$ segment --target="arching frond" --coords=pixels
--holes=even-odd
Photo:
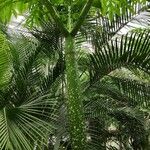
[[[120,8],[121,6],[117,8],[117,6],[113,9],[111,10],[111,9],[104,15],[103,16],[102,12],[97,10],[95,18],[92,17],[94,16],[88,16],[86,21],[81,28],[81,33],[83,33],[90,39],[88,40],[94,41],[90,38],[96,38],[96,36],[98,36],[100,37],[99,42],[101,46],[104,45],[111,39],[118,34],[118,32],[126,26],[126,27],[131,28],[130,25],[127,24],[132,21],[134,22],[138,22],[138,18],[135,17],[139,16],[140,18],[140,16],[144,17],[143,19],[145,24],[149,25],[150,22],[146,14],[145,13],[145,17],[143,14],[140,14],[145,11],[146,12],[148,11],[149,3],[143,2],[145,4],[141,4],[139,3],[133,4],[134,6],[131,11],[129,4],[130,5],[131,5],[129,1],[128,5],[129,7],[123,8],[125,10],[123,10]],[[110,11],[115,11],[113,10],[117,9],[119,8],[119,10],[118,11],[114,13],[110,13]],[[111,2],[106,3],[111,5]],[[141,19],[139,24],[142,22]],[[108,9],[109,7],[105,8]],[[106,16],[109,15],[111,16]]]
[[[1,86],[0,88],[2,88],[6,81],[7,82],[9,79],[9,73],[8,73],[10,61],[9,58],[9,49],[6,37],[0,32],[0,86]]]
[[[130,68],[134,67],[139,68],[149,73],[150,69],[149,63],[150,59],[150,50],[149,46],[150,42],[149,37],[149,32],[144,32],[139,34],[137,33],[133,33],[130,35],[127,34],[127,35],[121,37],[121,40],[118,40],[117,37],[114,41],[112,40],[106,45],[102,47],[101,46],[99,42],[99,37],[95,38],[95,44],[94,42],[95,51],[96,52],[91,55],[91,80],[94,80],[98,78],[102,78],[104,76],[108,74],[112,71],[123,66],[124,67]]]
[[[145,108],[149,108],[150,106],[150,94],[149,96],[150,90],[150,85],[145,83],[141,83],[137,81],[133,80],[131,80],[120,78],[111,77],[111,78],[113,82],[113,84],[115,84],[121,93],[125,94],[126,95],[130,98],[134,100],[134,101],[137,105],[138,106]]]

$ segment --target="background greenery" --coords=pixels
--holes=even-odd
[[[97,0],[73,0],[46,0],[42,1],[34,0],[22,0],[18,1],[6,0],[0,0],[0,18],[1,22],[0,45],[0,149],[5,150],[34,150],[32,149],[55,150],[69,149],[78,150],[84,149],[95,150],[105,149],[138,150],[148,150],[150,146],[150,131],[149,127],[150,103],[150,88],[149,83],[150,79],[149,75],[150,71],[150,46],[149,29],[141,30],[143,29],[134,30],[125,35],[114,37],[120,29],[124,27],[129,22],[140,12],[149,10],[149,3],[143,0],[135,0],[131,2],[124,0],[101,1]],[[22,14],[26,17],[26,21],[23,26],[27,29],[28,34],[22,33],[18,33],[12,34],[7,28],[12,16],[17,16]],[[92,47],[90,51],[89,47]]]

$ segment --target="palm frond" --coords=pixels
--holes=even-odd
[[[43,92],[48,92],[48,90],[51,86],[56,80],[56,79],[62,75],[65,69],[65,66],[63,60],[60,58],[57,62],[55,66],[51,69],[48,70],[48,75],[47,75],[43,78],[41,79],[41,83],[40,87]]]
[[[57,53],[62,52],[59,50],[63,50],[60,48],[62,48],[62,44],[61,42],[62,38],[62,35],[60,31],[60,30],[57,25],[52,22],[46,22],[40,21],[42,22],[41,29],[34,28],[34,29],[31,33],[40,43],[42,50],[46,55],[50,57],[53,53]]]
[[[20,106],[18,107],[13,106],[15,105],[9,105],[2,109],[0,113],[0,148],[3,149],[29,149],[29,150],[34,148],[35,144],[35,142],[41,142],[39,141],[48,137],[48,135],[44,133],[51,133],[54,129],[53,122],[55,122],[57,117],[55,114],[55,108],[57,101],[54,101],[54,99],[50,99],[49,95],[45,95],[47,96],[40,97],[37,99],[33,99],[29,100]]]
[[[141,112],[138,110],[131,108],[133,109],[128,109],[127,108],[120,110],[116,110],[112,113],[109,115],[111,115],[115,118],[122,124],[121,131],[122,132],[126,131],[126,136],[123,137],[123,138],[125,141],[127,137],[128,138],[130,139],[130,147],[132,147],[134,149],[138,149],[142,148],[147,149],[149,144],[147,131],[145,125],[144,116],[143,112]],[[124,145],[126,144],[124,143],[123,143]]]
[[[60,93],[58,92],[57,96],[53,93],[51,93],[52,89],[52,84],[54,81],[56,86],[53,92],[57,92],[58,88],[61,85],[56,84],[56,80],[63,71],[62,71],[61,67],[64,67],[61,62],[62,58],[58,59],[56,62],[56,64],[51,62],[52,63],[48,65],[52,65],[55,67],[50,67],[47,74],[45,70],[44,71],[45,67],[41,61],[43,58],[50,59],[50,55],[46,55],[48,54],[44,52],[41,42],[40,45],[34,37],[27,38],[24,36],[20,37],[14,37],[14,41],[10,43],[11,60],[12,64],[11,66],[12,72],[12,76],[10,81],[5,90],[1,91],[0,96],[1,108],[0,133],[0,149],[34,149],[36,146],[40,149],[42,149],[43,145],[48,145],[47,140],[50,134],[54,134],[57,122],[58,107],[57,104],[59,97]],[[46,49],[49,54],[51,53]]]
[[[9,48],[6,37],[0,32],[0,83],[1,89],[5,83],[6,82],[9,80],[9,72],[8,74],[9,66],[10,62],[8,52],[9,54]]]
[[[114,70],[121,67],[138,68],[143,70],[149,73],[150,69],[149,63],[150,59],[150,51],[149,46],[150,42],[149,37],[149,32],[144,32],[139,34],[137,33],[133,33],[130,35],[128,35],[122,36],[120,41],[118,41],[117,37],[114,41],[112,40],[105,46],[101,47],[99,40],[99,37],[95,38],[95,42],[94,45],[95,49],[95,53],[91,55],[91,81],[98,79],[96,78],[101,78],[109,73]]]
[[[146,147],[148,144],[148,136],[147,132],[146,125],[145,113],[141,110],[131,107],[125,106],[118,108],[118,102],[109,97],[102,95],[98,95],[100,96],[95,96],[95,98],[89,100],[85,106],[85,113],[86,119],[88,123],[87,128],[88,128],[87,132],[90,140],[91,139],[90,145],[94,147],[96,149],[101,146],[100,143],[103,144],[103,140],[107,137],[106,141],[104,141],[105,145],[109,140],[112,142],[119,142],[123,145],[125,146],[125,144],[126,143],[122,142],[127,140],[130,144],[130,148],[133,147],[133,148]],[[94,121],[98,120],[100,121],[95,124],[91,123]],[[113,127],[113,130],[108,128]],[[108,145],[107,144],[108,148],[112,149]],[[136,143],[138,145],[133,145]],[[131,140],[131,143],[128,141]],[[122,139],[120,142],[120,138]],[[136,138],[139,137],[139,139]],[[100,129],[99,127],[100,124]]]
[[[142,15],[139,13],[146,11],[147,11],[149,4],[148,2],[143,2],[146,4],[140,4],[138,3],[134,4],[133,10],[131,12],[130,8],[123,8],[126,10],[121,10],[121,7],[118,13],[117,11],[116,13],[110,15],[112,15],[111,18],[107,16],[102,15],[100,11],[97,11],[97,15],[96,18],[94,18],[89,15],[89,16],[87,19],[86,23],[82,26],[81,31],[82,32],[87,35],[87,36],[90,40],[93,35],[95,38],[95,35],[101,37],[100,41],[101,46],[108,42],[112,37],[116,35],[118,31],[120,31],[123,27],[128,26],[127,24],[133,20],[134,21],[138,21],[136,18],[137,15]],[[148,25],[149,24],[149,20],[145,21]],[[90,33],[87,33],[88,32]]]
[[[142,107],[145,108],[149,108],[150,104],[150,97],[149,92],[150,94],[150,88],[149,84],[143,83],[138,82],[138,81],[126,79],[121,78],[111,77],[111,78],[113,82],[113,84],[115,84],[121,93],[125,94],[126,95],[133,100],[134,100],[135,103],[142,108]]]

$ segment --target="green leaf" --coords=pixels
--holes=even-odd
[[[101,0],[94,0],[93,4],[91,5],[97,8],[101,8],[100,9],[102,8]]]
[[[9,54],[8,56],[9,49],[7,41],[5,37],[1,32],[0,35],[0,86],[1,86],[0,88],[2,88],[2,85],[6,83],[4,82],[7,82],[9,77],[7,73],[10,71],[8,71],[9,69],[9,63],[10,65],[9,60]]]

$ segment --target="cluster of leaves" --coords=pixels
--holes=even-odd
[[[60,42],[62,37],[59,34],[57,27],[52,25],[46,25],[46,29],[51,27],[50,33],[43,31],[34,30],[32,34],[37,38],[39,42],[32,38],[19,37],[12,41],[9,52],[11,56],[11,67],[12,72],[10,81],[7,85],[1,92],[1,123],[0,125],[1,149],[33,149],[33,147],[51,147],[55,148],[62,147],[70,148],[70,143],[68,129],[68,122],[66,118],[66,105],[63,99],[65,99],[65,83],[64,85],[65,79],[63,75],[65,67],[61,53],[63,50]],[[119,141],[124,148],[133,147],[134,149],[147,146],[148,141],[147,137],[146,122],[148,116],[149,100],[149,85],[132,80],[111,76],[106,76],[112,71],[123,66],[134,70],[136,67],[145,71],[149,72],[149,40],[149,32],[145,32],[138,34],[127,35],[122,37],[121,43],[118,44],[118,40],[110,42],[104,47],[98,46],[99,38],[95,38],[95,53],[90,56],[91,58],[89,62],[88,57],[81,59],[83,55],[79,55],[80,67],[81,68],[80,72],[84,71],[81,76],[87,76],[81,86],[84,87],[83,94],[83,100],[85,117],[87,124],[87,135],[90,139],[88,141],[88,148],[103,149],[107,146],[110,150],[109,141],[116,143]],[[109,130],[110,125],[114,125],[115,130]],[[42,59],[51,61],[42,63]],[[48,75],[45,70],[48,64]],[[83,66],[86,70],[82,69],[82,64],[87,65],[88,66]],[[47,138],[51,139],[47,145]],[[145,47],[145,53],[142,51],[143,47]],[[82,60],[85,61],[89,63],[81,63]]]
[[[0,20],[4,23],[5,23],[9,22],[12,16],[16,16],[16,18],[18,14],[23,14],[28,16],[26,23],[28,26],[33,27],[33,25],[40,25],[40,23],[39,19],[42,18],[46,21],[48,20],[50,16],[49,12],[49,8],[46,4],[45,6],[44,3],[37,0],[18,0],[20,1],[12,0],[0,0],[0,14],[1,12]],[[141,4],[145,4],[147,0],[136,0],[129,2],[126,0],[120,0],[122,1],[116,0],[109,1],[105,0],[93,0],[93,4],[92,5],[93,7],[91,15],[96,13],[97,8],[103,16],[107,16],[109,19],[113,19],[114,14],[116,14],[119,16],[124,14],[127,8],[128,9],[129,9],[131,13],[135,13],[135,12],[134,8],[137,3]],[[80,13],[86,2],[86,0],[44,0],[47,4],[47,2],[52,4],[56,9],[61,17],[60,17],[63,22],[66,23],[66,17],[65,17],[68,13],[68,6],[72,6],[71,7],[72,20],[76,21],[79,17]]]
[[[5,150],[9,149],[13,150],[18,149],[22,150],[45,149],[71,149],[68,118],[67,118],[66,95],[66,82],[65,73],[64,48],[63,44],[64,39],[59,28],[53,22],[45,23],[42,22],[42,30],[33,29],[31,37],[19,36],[16,35],[10,39],[6,39],[3,34],[0,34],[0,41],[1,45],[0,50],[0,74],[3,80],[7,82],[0,87],[0,149]],[[116,149],[117,146],[121,149],[148,149],[149,140],[148,124],[149,116],[150,96],[149,94],[150,88],[149,84],[131,79],[116,76],[111,73],[118,69],[126,68],[133,72],[137,69],[147,73],[147,77],[149,77],[150,65],[149,67],[150,57],[150,44],[149,31],[143,31],[130,34],[110,40],[112,36],[101,41],[102,35],[96,30],[100,27],[103,32],[109,34],[111,24],[90,23],[91,28],[87,28],[89,24],[83,25],[80,31],[75,38],[76,46],[76,51],[78,55],[79,70],[82,90],[82,100],[84,108],[84,114],[86,125],[87,148],[92,150],[105,149]],[[117,27],[113,34],[128,21],[132,18],[116,20],[116,15],[112,17],[113,12],[120,14],[116,9],[126,4],[126,1],[121,1],[115,0],[110,2],[103,0],[102,2],[95,0],[92,6],[103,7],[102,11],[103,15],[108,15]],[[83,7],[84,1],[51,0],[52,4],[56,7],[60,14],[63,11],[69,11],[62,9],[67,5],[60,6],[65,3]],[[38,11],[39,6],[41,6],[39,2],[35,0],[30,1],[23,0],[19,2],[33,7],[29,7],[32,11],[31,16],[39,18],[35,14],[41,14],[38,12],[34,13],[34,10]],[[82,47],[83,43],[88,40],[91,42],[93,50],[92,54],[84,51]],[[19,9],[19,4],[14,2],[15,10],[22,12],[27,8],[21,4]],[[39,11],[46,13],[47,8],[41,9],[40,7]],[[4,6],[11,1],[1,1]],[[10,15],[5,14],[7,18],[11,16],[12,12],[9,12]],[[82,32],[84,27],[87,32]],[[4,82],[0,78],[0,84]],[[74,10],[73,14],[76,14],[76,10]],[[107,26],[109,30],[105,30]],[[87,22],[90,20],[87,17]],[[111,125],[114,128],[110,129]],[[6,81],[6,74],[8,74]]]
[[[4,53],[6,50],[8,54],[6,58],[10,55],[9,60],[10,65],[9,68],[11,71],[9,75],[9,82],[2,88],[1,86],[0,99],[0,145],[0,149],[26,149],[31,150],[35,147],[42,147],[47,141],[49,134],[53,133],[56,127],[53,125],[57,118],[57,104],[59,98],[60,100],[59,92],[57,93],[56,91],[52,92],[57,87],[57,81],[53,86],[53,84],[56,79],[61,74],[57,73],[61,67],[60,60],[57,62],[50,63],[48,67],[46,68],[44,63],[42,63],[42,59],[48,59],[52,56],[53,46],[57,46],[52,44],[58,42],[50,41],[49,48],[44,42],[39,43],[35,38],[27,38],[20,35],[10,38],[8,42],[8,40],[2,36],[5,41],[10,45],[8,51],[5,46],[0,49]],[[1,68],[3,72],[9,67],[5,67],[8,62],[5,62],[5,59],[1,59],[1,66],[6,68]],[[44,70],[48,69],[48,75]]]

